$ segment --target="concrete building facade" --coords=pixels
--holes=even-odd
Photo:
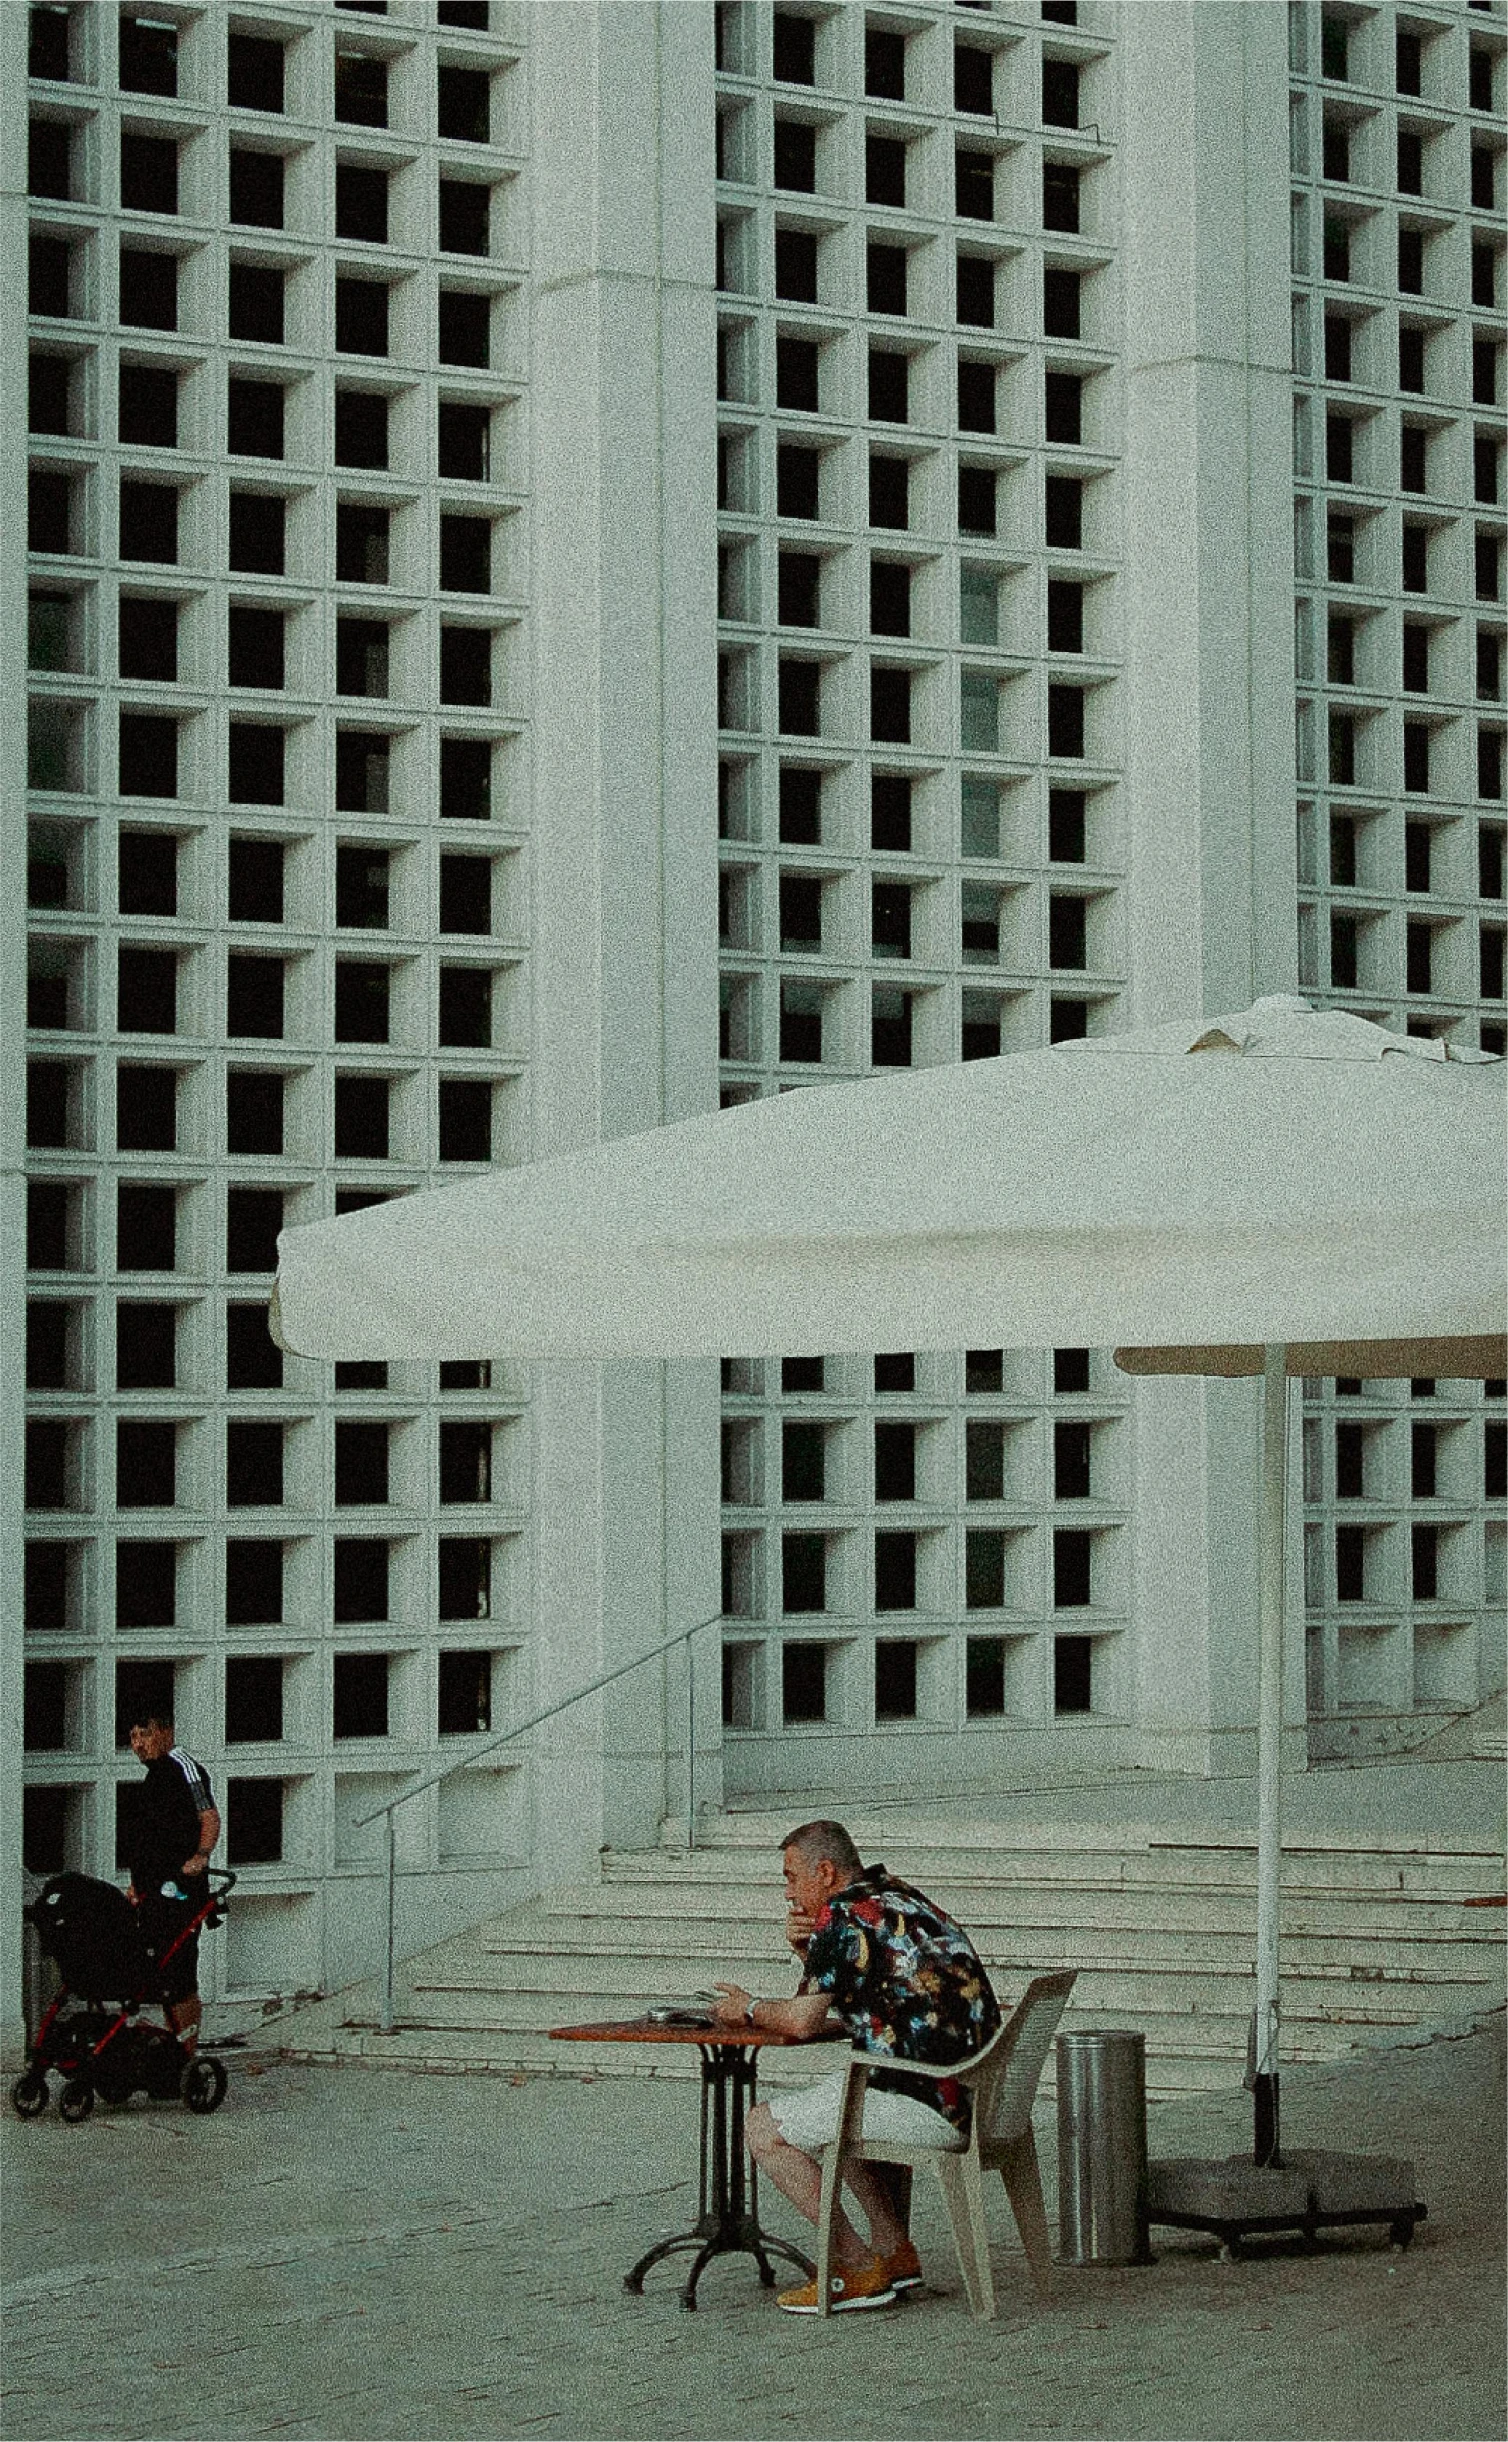
[[[355,1819],[440,1763],[461,1768],[399,1815],[402,1946],[442,1935],[698,1805],[773,1791],[963,1796],[1046,1771],[1240,1768],[1252,1735],[1254,1402],[1245,1387],[1126,1382],[1103,1351],[878,1351],[772,1367],[323,1367],[279,1354],[265,1327],[278,1227],[756,1095],[1229,1007],[1294,986],[1390,1023],[1503,1049],[1502,11],[1465,5],[766,5],[764,0],[393,0],[389,7],[70,3],[0,13],[5,186],[0,618],[12,681],[3,763],[5,1109],[4,1584],[6,1976],[16,1990],[19,1893],[62,1862],[112,1873],[131,1709],[166,1698],[220,1788],[240,1891],[216,1972],[238,1994],[334,1987],[370,1963],[380,1837]],[[1503,1385],[1310,1385],[1302,1422],[1307,1659],[1294,1653],[1293,1743],[1323,1755],[1405,1746],[1501,1686]],[[698,1622],[690,1646],[475,1763],[490,1734]]]

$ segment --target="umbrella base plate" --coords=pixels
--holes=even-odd
[[[1321,2228],[1385,2223],[1393,2243],[1406,2247],[1428,2208],[1417,2199],[1413,2163],[1409,2160],[1357,2156],[1318,2150],[1286,2151],[1279,2166],[1263,2167],[1240,2155],[1222,2159],[1178,2158],[1150,2162],[1147,2171],[1146,2221],[1215,2235],[1233,2255],[1246,2237],[1297,2231],[1311,2240]]]

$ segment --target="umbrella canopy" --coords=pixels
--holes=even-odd
[[[274,1324],[289,1350],[336,1358],[789,1355],[853,1349],[1132,1343],[1220,1351],[1272,1343],[1484,1338],[1508,1324],[1503,1063],[1279,995],[1234,1016],[782,1096],[288,1232],[281,1238]]]

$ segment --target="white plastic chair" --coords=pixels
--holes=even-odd
[[[996,2309],[981,2174],[997,2168],[1001,2173],[1040,2303],[1051,2300],[1052,2255],[1032,2126],[1033,2103],[1050,2044],[1076,1981],[1076,1971],[1037,1976],[991,2042],[969,2061],[940,2070],[905,2062],[906,2075],[955,2080],[972,2091],[971,2133],[965,2145],[948,2126],[935,2145],[863,2137],[863,2102],[871,2071],[888,2064],[872,2055],[855,2054],[849,2062],[835,2143],[823,2149],[823,2175],[818,2217],[817,2312],[829,2313],[834,2229],[845,2164],[856,2160],[936,2167],[947,2205],[969,2303],[976,2318],[993,2319]]]

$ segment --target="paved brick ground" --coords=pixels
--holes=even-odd
[[[650,2082],[464,2078],[294,2067],[234,2055],[228,2104],[208,2122],[142,2103],[70,2130],[55,2117],[4,2129],[7,2324],[5,2432],[11,2442],[128,2437],[160,2442],[291,2435],[343,2442],[423,2437],[1061,2437],[1274,2438],[1274,2442],[1470,2442],[1503,2435],[1502,2018],[1475,2034],[1284,2081],[1288,2140],[1414,2154],[1430,2218],[1406,2255],[1366,2233],[1229,2265],[1204,2243],[1163,2234],[1151,2269],[1063,2273],[1055,2311],[1032,2312],[1001,2199],[993,2214],[1001,2315],[992,2327],[970,2321],[934,2194],[919,2196],[918,2228],[932,2286],[896,2310],[819,2325],[781,2318],[743,2259],[712,2268],[695,2318],[679,2310],[672,2273],[637,2301],[623,2293],[619,2275],[654,2235],[684,2225],[691,2211],[692,2090]],[[1153,2153],[1239,2151],[1250,2131],[1240,2092],[1153,2106]],[[1045,2114],[1038,2141],[1050,2176],[1054,2131]]]

